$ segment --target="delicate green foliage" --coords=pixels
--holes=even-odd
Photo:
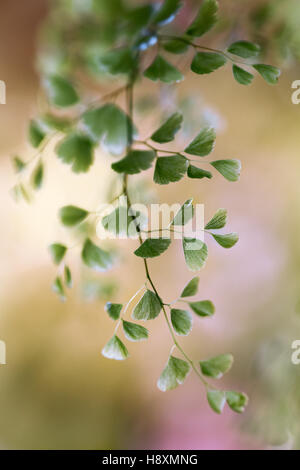
[[[113,258],[112,254],[108,252],[103,250],[92,242],[90,239],[87,239],[84,244],[82,252],[82,260],[88,267],[100,272],[106,271],[112,267],[113,262]]]
[[[60,263],[63,259],[66,253],[67,249],[67,247],[66,246],[59,243],[54,243],[49,246],[49,248],[50,254],[54,263],[56,264],[60,264]]]
[[[207,155],[212,152],[215,144],[216,136],[215,129],[207,127],[202,130],[184,150],[188,154],[200,156],[202,157]]]
[[[157,383],[158,388],[162,391],[170,390],[175,388],[183,383],[190,370],[189,364],[185,361],[181,359],[177,358],[173,356],[170,356],[168,362],[161,375]]]
[[[234,246],[237,242],[239,238],[237,233],[231,233],[229,234],[222,235],[218,234],[212,234],[212,235],[219,245],[220,245],[224,248],[230,248]]]
[[[196,276],[186,285],[182,292],[180,296],[182,298],[189,297],[195,295],[198,291],[199,279],[200,278]]]
[[[195,19],[189,27],[186,32],[188,35],[200,37],[207,32],[216,24],[217,20],[218,4],[216,0],[204,0]]]
[[[155,23],[161,26],[169,23],[173,21],[177,13],[181,7],[182,5],[181,0],[164,0],[163,4],[155,15],[153,21]]]
[[[198,179],[207,178],[211,179],[212,177],[212,173],[208,171],[197,167],[190,164],[188,167],[187,174],[188,177],[194,179]]]
[[[126,359],[129,355],[127,348],[119,338],[118,336],[114,335],[108,342],[104,347],[102,350],[102,355],[107,358],[110,359],[118,360],[122,360]]]
[[[163,125],[152,134],[151,139],[156,142],[159,143],[166,143],[171,141],[174,139],[175,135],[179,130],[181,126],[183,118],[181,114],[177,112],[173,114],[172,114]]]
[[[74,132],[66,136],[58,145],[56,151],[58,156],[64,163],[72,165],[72,171],[76,173],[87,172],[92,164],[94,157],[93,153],[94,151],[94,145],[90,138],[86,135],[78,132]]]
[[[238,180],[240,175],[241,167],[241,163],[239,160],[233,159],[228,159],[224,160],[217,160],[209,163],[220,173],[229,181],[234,182]]]
[[[130,322],[123,320],[122,322],[123,326],[123,330],[126,338],[131,341],[139,341],[144,340],[148,338],[148,330],[144,327],[140,325]]]
[[[234,411],[238,413],[240,413],[244,412],[248,402],[248,398],[246,394],[233,391],[226,391],[225,393],[228,406]]]
[[[150,150],[149,151],[141,150],[131,150],[124,158],[117,162],[111,165],[112,169],[118,173],[135,174],[140,173],[141,171],[149,169],[151,167],[156,155],[154,151]]]
[[[107,302],[105,306],[105,309],[111,319],[116,320],[117,320],[120,318],[120,314],[123,307],[123,305],[109,302]]]
[[[72,288],[73,281],[72,280],[72,276],[70,268],[66,265],[65,264],[64,271],[64,278],[65,284],[68,288]]]
[[[167,184],[171,182],[176,182],[183,178],[186,172],[188,162],[186,158],[180,155],[174,155],[170,156],[162,157],[157,158],[154,174],[154,182],[158,184]]]
[[[189,303],[190,308],[194,311],[193,312],[202,317],[212,316],[215,312],[215,308],[212,302],[208,300],[203,300],[205,301],[201,301],[193,302]]]
[[[207,399],[210,406],[212,410],[219,414],[221,414],[223,410],[224,406],[226,402],[225,394],[223,391],[217,390],[208,390],[207,395]]]
[[[171,243],[171,240],[168,238],[147,238],[134,253],[137,256],[144,258],[151,258],[159,256],[164,252],[167,250]]]
[[[170,225],[175,226],[183,226],[185,225],[193,218],[194,214],[193,199],[188,199],[181,207],[175,216]]]
[[[191,69],[194,73],[201,74],[207,74],[211,73],[226,64],[227,60],[225,56],[219,53],[209,52],[197,52],[195,55],[191,64]]]
[[[222,208],[217,211],[209,222],[205,225],[205,229],[207,230],[212,229],[219,229],[223,228],[226,224],[227,220],[227,210]]]
[[[182,81],[184,77],[179,70],[172,65],[161,56],[158,54],[152,63],[144,72],[144,76],[154,81],[160,80],[165,83],[169,83],[169,84],[178,82]]]
[[[32,185],[34,189],[40,189],[42,185],[43,181],[44,171],[44,169],[42,161],[40,161],[36,167],[32,175]]]
[[[250,85],[254,77],[253,74],[252,74],[240,67],[234,64],[232,68],[234,77],[237,82],[243,85]]]
[[[74,226],[78,224],[84,220],[89,214],[89,212],[81,208],[72,205],[68,205],[61,208],[59,212],[59,216],[61,221],[63,225],[68,226]]]
[[[161,300],[157,296],[153,291],[147,290],[142,297],[134,309],[132,314],[132,318],[136,320],[150,320],[156,318],[159,314],[161,310],[162,306]]]
[[[96,143],[100,143],[105,150],[114,155],[119,155],[123,153],[127,146],[128,136],[128,128],[133,129],[133,125],[131,119],[117,106],[113,104],[105,104],[107,105],[94,109],[88,111],[83,115],[82,120],[87,132]]]
[[[278,81],[281,72],[278,68],[270,65],[262,64],[255,64],[253,66],[264,79],[267,83],[272,84],[276,84]]]
[[[181,54],[186,52],[189,46],[187,43],[179,39],[171,39],[163,44],[163,48],[168,52],[176,54]]]
[[[29,140],[32,146],[35,148],[39,147],[39,146],[44,139],[46,135],[46,133],[41,127],[37,121],[33,120],[30,121],[29,130]]]
[[[127,48],[119,48],[110,51],[102,55],[98,59],[97,64],[99,68],[102,72],[108,73],[112,75],[124,74],[128,74],[132,71],[134,64],[134,58],[131,49]]]
[[[260,53],[260,46],[254,43],[247,41],[242,40],[232,43],[227,49],[230,53],[243,58],[250,58],[258,56]]]
[[[16,155],[13,159],[13,163],[16,173],[20,173],[25,169],[26,165],[26,163],[17,156]]]
[[[205,264],[208,254],[207,247],[205,243],[200,240],[193,238],[183,238],[183,248],[185,260],[187,265],[189,269],[193,271],[197,271],[201,269]]]
[[[192,317],[189,311],[178,309],[171,309],[171,322],[175,332],[179,335],[188,335],[192,328]]]
[[[109,231],[117,235],[124,234],[129,237],[136,236],[140,231],[145,219],[140,212],[136,211],[134,212],[132,208],[128,208],[124,206],[119,206],[109,214],[103,217],[101,222],[104,228]]]
[[[52,104],[58,107],[67,107],[71,106],[75,104],[79,101],[79,97],[76,91],[71,83],[63,77],[55,75],[53,75],[46,78],[44,82],[45,89],[50,100]]]
[[[225,373],[229,371],[232,366],[233,362],[233,358],[232,354],[222,354],[209,359],[204,361],[200,361],[200,366],[202,374],[209,377],[216,379],[220,379]]]
[[[52,285],[52,290],[57,294],[61,301],[65,301],[66,299],[65,293],[61,277],[57,276]]]

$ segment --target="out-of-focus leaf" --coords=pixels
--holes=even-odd
[[[102,350],[102,355],[107,358],[117,360],[122,360],[126,359],[129,355],[127,348],[119,338],[118,336],[114,335],[108,342],[104,347]]]
[[[119,107],[110,103],[101,107],[88,111],[84,114],[82,119],[85,127],[92,139],[96,142],[101,144],[105,150],[114,155],[121,155],[125,150],[128,143],[128,133],[129,129],[133,129],[132,121],[129,118]]]
[[[43,181],[44,171],[44,169],[42,161],[40,161],[34,170],[32,176],[32,185],[34,189],[40,189],[42,185]]]
[[[216,0],[205,0],[202,4],[196,17],[187,30],[186,33],[192,36],[200,37],[207,32],[216,24],[217,20],[218,4]]]
[[[125,74],[129,74],[133,69],[135,63],[132,51],[128,48],[119,48],[107,52],[99,57],[97,63],[101,71],[108,73],[112,75]]]
[[[216,379],[220,379],[225,373],[229,371],[232,366],[233,362],[233,358],[232,354],[222,354],[200,362],[200,366],[202,374],[209,377]]]
[[[60,264],[66,253],[67,249],[67,247],[66,246],[59,243],[54,243],[49,246],[50,256],[51,254],[52,259],[55,264]]]
[[[89,212],[81,208],[72,205],[68,205],[61,208],[59,212],[59,216],[62,223],[66,226],[73,226],[78,224],[81,222],[88,216]]]
[[[101,272],[106,271],[112,267],[113,263],[113,256],[108,252],[103,250],[92,242],[90,239],[87,239],[83,247],[82,254],[82,259],[85,264],[89,267],[97,271]]]
[[[52,290],[57,294],[61,301],[65,301],[66,299],[66,297],[62,281],[60,277],[58,275],[54,281],[52,285]]]
[[[46,133],[44,129],[40,126],[39,122],[35,120],[31,120],[29,126],[29,140],[32,146],[35,148],[39,147],[39,146],[46,136]]]
[[[164,0],[164,1],[159,9],[155,15],[153,19],[153,22],[161,26],[169,23],[173,21],[182,4],[181,0]]]
[[[186,52],[189,46],[188,44],[183,41],[179,39],[173,39],[168,41],[163,44],[163,48],[168,52],[176,54],[181,54]]]
[[[52,75],[47,77],[44,82],[45,89],[50,100],[53,105],[60,107],[66,107],[71,106],[75,104],[79,101],[79,97],[75,89],[71,83],[66,79],[60,76],[56,75]]]
[[[59,143],[56,149],[57,155],[63,162],[72,166],[72,171],[76,173],[87,172],[92,164],[94,159],[94,144],[88,136],[80,133],[75,132],[68,135]]]
[[[64,279],[65,283],[68,288],[72,288],[73,281],[72,280],[72,276],[70,268],[66,265],[65,264],[64,271]]]
[[[166,83],[174,83],[182,81],[184,77],[181,72],[167,61],[161,56],[158,54],[152,63],[144,72],[144,76],[154,81],[158,81],[159,80]]]
[[[194,73],[201,74],[207,74],[211,73],[226,64],[227,60],[225,56],[221,54],[212,52],[197,52],[195,55],[191,64],[191,69]]]

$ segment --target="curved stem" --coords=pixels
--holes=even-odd
[[[143,258],[143,261],[147,280],[148,280],[153,290],[160,302],[165,320],[173,341],[173,343],[181,353],[186,360],[205,386],[208,387],[208,384],[199,371],[192,360],[189,357],[178,342],[176,338],[171,324],[168,317],[166,310],[165,305],[162,300],[154,283],[150,274],[147,259]],[[133,91],[134,79],[135,78],[131,77],[126,89],[127,112],[129,117],[128,132],[128,139],[127,152],[130,152],[133,142],[133,128],[132,124],[133,120]],[[128,175],[124,173],[123,180],[123,193],[127,198],[128,206],[131,207],[131,202],[130,197],[128,191]],[[143,241],[141,235],[140,227],[136,226],[136,229],[138,233],[139,244],[142,245]],[[152,144],[146,144],[143,140],[141,143],[144,143],[149,146]]]

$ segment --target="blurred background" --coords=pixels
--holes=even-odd
[[[234,367],[223,382],[225,387],[246,391],[251,400],[244,415],[236,415],[226,409],[221,417],[209,410],[202,385],[191,373],[183,387],[164,394],[156,388],[156,381],[163,368],[171,346],[170,338],[162,317],[150,324],[150,340],[141,344],[130,343],[130,359],[121,363],[101,357],[101,350],[115,327],[102,308],[107,300],[122,302],[131,297],[143,283],[143,264],[131,255],[136,242],[118,242],[123,265],[107,274],[92,275],[81,266],[75,247],[69,260],[74,274],[74,285],[66,303],[61,303],[50,288],[56,273],[46,248],[53,240],[68,241],[69,233],[58,224],[57,211],[62,205],[73,204],[88,208],[106,200],[110,175],[108,156],[99,154],[90,173],[78,176],[58,161],[53,150],[55,141],[47,147],[45,185],[30,204],[14,202],[10,192],[17,179],[11,163],[11,155],[20,155],[25,159],[33,155],[26,138],[29,119],[36,115],[39,101],[39,66],[62,67],[57,57],[39,56],[40,44],[46,45],[54,22],[63,23],[63,14],[81,15],[83,6],[89,7],[91,2],[31,0],[2,0],[0,7],[0,77],[7,85],[7,105],[0,105],[0,178],[1,198],[0,337],[7,345],[7,365],[0,367],[0,449],[237,449],[300,448],[300,367],[291,363],[291,341],[300,338],[300,251],[299,234],[300,186],[299,135],[300,107],[291,103],[291,83],[300,78],[300,4],[294,0],[269,1],[227,0],[222,2],[222,18],[217,34],[210,33],[206,42],[222,48],[237,38],[257,41],[264,46],[265,61],[281,67],[282,75],[277,86],[270,87],[258,76],[248,88],[234,82],[230,66],[210,75],[201,77],[191,74],[178,86],[165,88],[144,80],[139,85],[135,112],[143,135],[148,135],[162,105],[166,112],[176,103],[191,122],[176,143],[181,147],[205,121],[217,127],[217,143],[213,156],[217,158],[240,158],[243,169],[239,183],[229,183],[218,174],[211,181],[191,180],[156,188],[151,183],[151,170],[137,180],[136,193],[142,185],[156,201],[184,201],[193,195],[196,202],[205,204],[206,220],[220,207],[228,208],[230,231],[238,231],[240,242],[230,252],[208,242],[210,256],[205,269],[200,272],[200,297],[214,300],[216,313],[213,319],[195,320],[192,334],[180,342],[195,360],[228,351],[235,355]],[[151,272],[163,297],[172,300],[191,277],[184,264],[179,243],[173,243],[167,254],[150,263]],[[187,1],[177,28],[184,27],[199,2]],[[104,14],[104,3],[99,1],[98,15]],[[189,58],[175,58],[181,67]]]

